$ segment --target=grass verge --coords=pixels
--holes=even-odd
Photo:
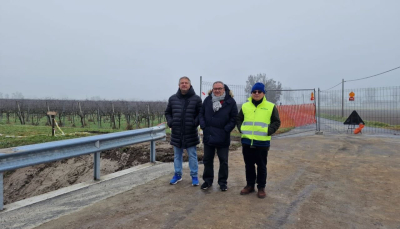
[[[400,125],[392,125],[382,122],[376,121],[372,121],[364,120],[365,124],[365,126],[371,127],[388,129],[395,130],[400,130]],[[345,122],[347,118],[335,115],[323,114],[322,112],[321,117],[323,118],[340,122]]]

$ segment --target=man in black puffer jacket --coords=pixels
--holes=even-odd
[[[200,122],[200,126],[203,131],[204,153],[203,163],[204,163],[203,183],[201,189],[206,190],[212,185],[214,177],[213,163],[216,150],[220,162],[220,166],[218,176],[218,183],[222,191],[227,191],[228,167],[228,155],[230,143],[230,132],[235,128],[238,111],[236,103],[228,86],[219,81],[218,81],[213,84],[213,89],[209,92],[209,96],[205,99],[199,115]]]
[[[198,117],[202,104],[201,98],[195,94],[194,90],[188,77],[185,76],[180,78],[179,83],[179,88],[176,94],[173,95],[169,98],[167,107],[165,114],[168,126],[171,128],[171,140],[170,144],[173,145],[174,151],[174,164],[175,174],[173,178],[171,179],[170,184],[175,184],[182,180],[182,171],[183,149],[187,150],[189,161],[190,174],[192,178],[192,185],[195,186],[199,185],[198,176],[198,163],[196,145],[200,143],[199,140],[197,128],[199,124],[199,117]]]

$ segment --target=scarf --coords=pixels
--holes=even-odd
[[[214,112],[218,111],[222,106],[220,102],[220,101],[224,100],[226,94],[225,92],[220,96],[215,96],[214,93],[211,93],[212,98],[213,108]]]

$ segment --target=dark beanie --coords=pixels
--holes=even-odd
[[[265,87],[263,83],[257,82],[259,83],[254,84],[254,86],[252,88],[251,92],[255,91],[256,90],[262,91],[265,95]]]

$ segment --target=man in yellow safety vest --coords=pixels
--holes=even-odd
[[[257,83],[252,87],[251,96],[246,103],[243,104],[241,109],[237,118],[237,126],[241,134],[242,151],[244,159],[247,185],[241,190],[240,194],[245,195],[254,192],[255,183],[257,183],[257,187],[258,191],[257,195],[260,199],[266,197],[265,189],[267,177],[267,158],[270,145],[271,135],[279,129],[281,123],[278,111],[274,104],[267,101],[265,97],[265,86],[261,83]],[[256,173],[255,164],[257,165],[257,171]]]

